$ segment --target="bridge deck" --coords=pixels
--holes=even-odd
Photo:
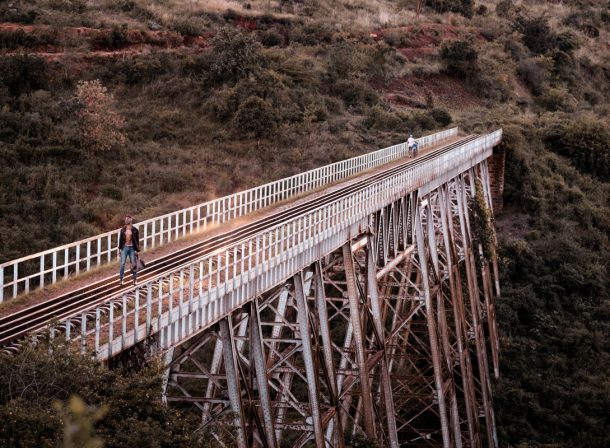
[[[203,231],[142,253],[148,267],[140,273],[143,280],[149,272],[173,254],[204,244],[214,239],[221,239],[224,234],[250,226],[255,226],[258,222],[271,219],[276,215],[302,206],[315,199],[325,196],[405,162],[406,158],[400,158],[385,165],[362,172],[345,180],[339,181],[316,190],[271,206],[264,209],[213,227],[209,227]],[[114,296],[132,289],[129,271],[125,276],[125,285],[121,288],[118,284],[118,263],[114,263],[57,283],[42,290],[38,290],[10,301],[0,304],[0,333],[4,333],[11,326],[11,322],[21,317],[29,309],[46,308],[54,303],[61,304],[76,294],[84,295],[86,304],[87,291],[97,287],[105,293],[96,292],[95,297],[91,297],[91,304],[103,301],[103,295]],[[458,135],[419,151],[418,158],[447,146],[466,137]],[[69,314],[62,311],[54,314],[58,316],[65,316]],[[217,250],[223,246],[218,246],[213,249]]]

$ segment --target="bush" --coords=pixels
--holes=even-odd
[[[328,71],[333,79],[350,79],[358,77],[364,74],[368,61],[366,56],[363,51],[352,42],[347,41],[343,41],[332,45],[328,49],[329,54]]]
[[[552,61],[544,57],[537,57],[520,61],[517,68],[517,72],[519,76],[525,84],[532,92],[535,95],[540,95],[547,85],[550,78],[550,70],[552,67]]]
[[[51,73],[47,62],[43,59],[35,56],[23,55],[17,55],[15,56],[0,56],[0,85],[4,85],[12,95],[17,96],[34,90],[43,89],[47,89],[51,80]]]
[[[285,40],[283,35],[273,29],[269,29],[260,36],[260,40],[263,46],[268,47],[280,46],[283,45]]]
[[[355,107],[368,106],[372,106],[379,102],[379,98],[377,92],[366,82],[359,80],[339,80],[333,85],[332,89],[333,93],[341,98],[347,106]]]
[[[474,9],[474,4],[473,0],[425,0],[424,4],[430,8],[434,11],[441,14],[449,12],[455,12],[463,15],[468,18],[472,18]]]
[[[253,96],[248,98],[240,104],[233,119],[233,127],[238,134],[244,135],[251,134],[258,138],[271,135],[275,132],[280,120],[278,115],[270,100],[264,100],[259,97]]]
[[[105,41],[106,46],[111,49],[118,49],[123,47],[130,43],[127,33],[127,26],[128,25],[124,24],[120,26],[113,23],[110,33],[106,36]]]
[[[446,72],[450,75],[467,80],[476,78],[479,74],[478,59],[478,54],[471,40],[459,40],[444,43],[441,48],[440,56]]]
[[[211,56],[212,61],[211,68],[212,74],[217,81],[235,81],[240,79],[247,75],[260,61],[261,56],[260,51],[260,44],[254,40],[252,36],[234,30],[230,28],[222,28],[211,41],[213,49]]]
[[[573,112],[577,104],[576,100],[566,89],[554,88],[548,88],[543,90],[541,94],[536,98],[536,102],[539,106],[548,111],[558,111]]]
[[[397,114],[383,110],[380,106],[375,106],[369,110],[369,115],[365,121],[365,126],[368,128],[393,131],[405,131],[405,124],[401,118]]]
[[[536,55],[545,53],[555,45],[555,37],[548,23],[548,19],[543,16],[531,18],[520,16],[515,21],[514,26],[516,30],[523,34],[523,43]]]
[[[126,139],[122,131],[125,126],[125,119],[114,110],[114,98],[98,80],[92,81],[79,81],[76,90],[76,99],[80,107],[78,115],[81,132],[82,146],[87,149],[88,153],[111,150],[124,144]]]
[[[452,123],[452,117],[448,112],[443,109],[437,109],[433,109],[429,112],[432,118],[435,120],[439,127],[445,127]]]
[[[197,36],[201,35],[203,28],[201,23],[195,19],[191,18],[189,19],[179,20],[173,24],[173,29],[179,33],[184,36]]]
[[[87,6],[87,0],[49,0],[49,6],[54,9],[72,13],[82,13],[86,10]]]
[[[495,11],[498,16],[504,18],[509,18],[516,12],[516,8],[512,0],[501,0],[496,6]]]
[[[605,181],[610,181],[610,131],[605,123],[595,120],[564,121],[556,120],[545,127],[543,131],[543,137],[546,147],[556,153],[568,158],[579,169]]]
[[[333,41],[334,31],[329,23],[316,21],[317,22],[309,22],[300,27],[296,26],[291,29],[289,36],[290,41],[293,42],[308,46],[313,46],[323,44],[329,44]]]
[[[23,346],[15,356],[0,354],[0,373],[5,380],[0,388],[0,414],[4,423],[0,428],[0,445],[5,446],[37,446],[44,447],[67,446],[62,444],[63,435],[71,432],[63,431],[66,415],[61,412],[66,402],[74,402],[74,396],[80,396],[82,403],[100,409],[108,410],[97,422],[91,435],[103,439],[105,446],[110,448],[132,446],[205,446],[195,433],[198,418],[163,405],[160,397],[161,385],[161,369],[154,363],[134,375],[120,369],[109,370],[87,356],[81,356],[58,344],[39,341],[34,347]]]

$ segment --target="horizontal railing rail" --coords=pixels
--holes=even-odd
[[[150,336],[159,333],[160,348],[171,347],[195,332],[212,324],[250,300],[268,290],[342,245],[367,224],[370,215],[412,191],[435,182],[442,185],[447,174],[457,169],[468,170],[491,155],[492,148],[499,143],[503,131],[499,130],[411,166],[327,204],[311,210],[237,243],[141,284],[130,293],[112,298],[82,313],[58,323],[65,328],[66,338],[80,344],[83,350],[94,348],[99,359],[106,359]],[[96,316],[93,323],[88,316]]]
[[[141,245],[144,250],[162,245],[214,225],[221,224],[298,195],[302,194],[384,164],[407,155],[407,143],[401,143],[377,151],[341,161],[256,187],[137,223],[141,239]],[[113,230],[105,233],[0,264],[0,304],[5,300],[69,277],[116,260],[119,230]],[[420,148],[425,148],[457,135],[459,129],[454,128],[417,139]]]

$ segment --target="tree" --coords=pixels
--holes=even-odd
[[[479,72],[478,62],[478,54],[473,44],[470,40],[458,40],[444,43],[441,49],[440,56],[447,73],[463,79],[472,79],[476,78]]]
[[[260,44],[254,40],[252,36],[237,32],[230,28],[222,28],[211,41],[213,47],[211,71],[216,80],[223,81],[236,81],[242,78],[250,72],[252,67],[257,63],[260,56]]]
[[[76,97],[79,107],[77,112],[81,134],[81,145],[87,148],[88,153],[107,151],[125,144],[126,138],[122,131],[125,126],[125,119],[114,110],[114,98],[101,83],[98,79],[91,81],[79,81],[76,90]]]

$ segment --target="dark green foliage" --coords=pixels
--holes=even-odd
[[[401,117],[394,113],[383,110],[383,108],[378,106],[371,108],[365,124],[366,128],[371,128],[384,130],[405,131],[405,124]]]
[[[105,39],[105,43],[108,48],[112,49],[116,49],[121,48],[125,46],[130,43],[129,38],[127,34],[127,25],[118,25],[114,24],[111,29],[110,33],[108,35]]]
[[[442,109],[435,108],[430,111],[430,115],[434,118],[438,126],[442,128],[447,126],[452,123],[452,118],[450,114],[446,110]]]
[[[473,244],[475,248],[481,246],[483,253],[486,260],[490,261],[495,253],[495,244],[496,238],[490,211],[486,204],[482,184],[479,178],[475,179],[476,190],[475,198],[469,198],[469,208],[471,229],[473,236]]]
[[[211,70],[212,74],[217,81],[235,81],[240,79],[247,75],[260,61],[260,44],[250,35],[238,32],[230,28],[222,28],[214,37],[211,42],[213,48]]]
[[[275,132],[278,124],[279,118],[270,101],[253,95],[240,104],[233,119],[233,127],[237,133],[245,135],[251,134],[258,138],[270,135]]]
[[[35,56],[23,55],[18,55],[14,56],[0,56],[0,85],[4,85],[12,95],[17,96],[35,90],[47,88],[51,81],[51,76],[48,64],[44,59]]]
[[[273,29],[271,29],[266,31],[260,36],[260,40],[263,46],[268,47],[280,46],[283,45],[285,40],[283,35]]]
[[[523,220],[528,232],[521,238],[502,239],[499,254],[501,272],[502,296],[497,305],[497,316],[502,339],[502,378],[494,387],[494,401],[501,444],[507,446],[606,447],[610,442],[607,431],[603,430],[609,423],[610,391],[605,380],[610,364],[608,353],[610,329],[608,235],[610,231],[609,185],[581,175],[564,160],[544,150],[543,145],[550,149],[563,145],[560,135],[578,134],[587,142],[595,133],[608,134],[597,127],[565,122],[566,129],[559,129],[555,123],[536,126],[541,132],[529,127],[505,126],[503,144],[506,150],[505,203],[512,210],[499,221]],[[515,210],[528,211],[528,216],[519,217]]]
[[[349,79],[358,77],[363,75],[365,70],[367,61],[366,56],[354,43],[347,41],[341,41],[329,47],[329,65],[328,70],[334,79]]]
[[[515,20],[515,28],[523,34],[523,43],[535,54],[543,54],[553,47],[554,43],[554,36],[548,23],[548,19],[544,16],[531,18],[520,16]]]
[[[49,0],[49,6],[55,9],[71,13],[82,13],[86,10],[87,6],[87,0]]]
[[[371,106],[375,104],[379,101],[378,95],[372,87],[367,83],[358,79],[354,80],[340,80],[333,85],[332,92],[343,100],[347,106],[356,107],[367,106]]]
[[[2,2],[0,5],[0,22],[11,22],[27,24],[33,24],[39,14],[37,10],[26,5],[16,2],[11,5],[7,2]]]
[[[471,0],[425,0],[424,4],[430,8],[434,11],[438,13],[454,12],[459,13],[463,15],[468,18],[470,18],[473,16],[474,8],[474,2]]]
[[[557,120],[544,129],[544,142],[549,149],[567,158],[579,169],[604,181],[610,181],[610,131],[604,123],[596,121],[561,121]]]
[[[200,22],[194,19],[184,19],[177,22],[173,24],[173,27],[176,31],[185,36],[199,36],[202,32],[202,27]]]
[[[289,38],[291,42],[297,43],[302,45],[313,46],[321,44],[330,44],[333,40],[334,32],[331,26],[326,22],[310,21],[299,27],[293,27],[290,31]]]
[[[459,40],[444,43],[441,48],[440,55],[446,72],[451,75],[460,78],[468,80],[477,77],[479,72],[478,61],[478,54],[471,40]]]
[[[66,402],[71,395],[78,395],[90,406],[107,408],[105,415],[96,425],[96,435],[103,439],[106,447],[151,446],[158,447],[191,446],[204,446],[196,438],[194,431],[198,423],[198,416],[185,414],[163,405],[160,399],[161,381],[159,368],[153,365],[145,368],[137,374],[131,374],[117,370],[109,370],[89,358],[76,355],[57,344],[48,344],[43,342],[34,347],[25,347],[15,356],[0,355],[0,373],[3,379],[0,389],[0,415],[4,423],[0,427],[0,444],[4,446],[25,447],[55,447],[62,440],[63,424],[53,403],[57,401]]]
[[[523,81],[535,95],[540,95],[550,79],[550,74],[548,64],[543,60],[532,58],[520,61],[517,68],[517,73]]]

